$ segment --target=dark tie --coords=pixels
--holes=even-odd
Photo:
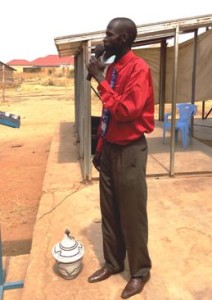
[[[108,109],[103,109],[102,119],[101,124],[101,136],[105,136],[108,126],[110,119],[110,113]],[[115,66],[112,71],[111,79],[110,84],[111,88],[114,89],[116,81],[117,76],[117,72],[115,68]]]

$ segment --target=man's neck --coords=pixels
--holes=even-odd
[[[123,49],[123,51],[119,52],[121,53],[116,54],[116,58],[115,61],[118,61],[119,60],[132,49],[130,48],[126,48],[128,49]]]

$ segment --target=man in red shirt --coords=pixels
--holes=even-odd
[[[105,263],[102,268],[98,270],[87,279],[91,283],[105,280],[113,274],[122,272],[124,268],[124,263],[127,253],[131,277],[123,291],[121,297],[126,299],[140,292],[150,277],[151,261],[148,250],[147,190],[146,179],[147,145],[145,134],[154,131],[154,105],[153,88],[151,74],[148,64],[141,58],[135,55],[131,49],[133,42],[137,35],[137,29],[135,23],[127,18],[115,18],[109,22],[104,40],[105,55],[109,57],[115,55],[115,61],[107,68],[105,77],[102,68],[101,60],[92,56],[87,67],[89,72],[99,84],[98,89],[103,106],[103,113],[99,130],[99,138],[95,155],[93,161],[94,165],[100,172],[100,203],[102,218],[103,247]]]

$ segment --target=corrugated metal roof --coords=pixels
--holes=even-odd
[[[8,65],[15,66],[36,66],[47,67],[52,66],[52,67],[56,66],[69,65],[74,65],[74,60],[73,56],[59,57],[59,55],[48,55],[44,57],[40,57],[32,61],[28,61],[23,59],[15,59],[8,62]]]
[[[68,65],[72,65],[74,64],[74,60],[73,56],[60,57],[57,55],[49,55],[47,56],[38,58],[32,61],[31,60],[31,65],[36,66],[43,66],[41,67],[50,66],[55,66]]]
[[[199,28],[203,27],[212,26],[212,14],[208,15],[193,17],[167,21],[148,24],[137,25],[138,33],[134,46],[138,46],[146,44],[150,41],[153,43],[157,42],[162,39],[172,38],[178,25],[180,32],[191,32]],[[105,31],[94,31],[96,32],[91,32],[72,35],[67,36],[57,37],[54,39],[56,47],[58,51],[60,58],[68,55],[75,55],[78,53],[83,41],[91,41],[91,46],[94,47],[98,43],[102,42],[105,35]]]
[[[17,71],[16,70],[7,64],[4,63],[0,61],[0,67],[4,65],[6,69],[13,71]]]
[[[19,66],[26,66],[31,65],[29,61],[22,59],[14,59],[12,60],[7,63],[8,65]]]

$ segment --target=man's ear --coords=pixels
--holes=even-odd
[[[121,38],[124,45],[125,44],[127,43],[129,37],[127,32],[125,32],[121,34]]]

